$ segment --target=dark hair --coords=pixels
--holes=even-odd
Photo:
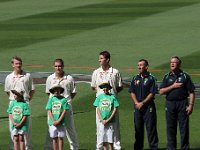
[[[110,61],[111,55],[110,57],[110,53],[107,51],[103,51],[99,53],[99,55],[103,55],[106,59]]]
[[[22,64],[22,59],[20,57],[16,56],[12,57],[11,63],[13,64],[15,59],[16,60],[17,60],[21,62]]]
[[[170,60],[174,58],[178,60],[179,65],[181,65],[182,61],[181,60],[178,56],[172,56]]]
[[[58,58],[56,59],[55,59],[54,63],[57,62],[59,62],[63,68],[64,66],[64,61],[62,59]]]
[[[145,59],[140,59],[139,62],[143,62],[141,61],[145,62],[145,66],[149,66],[149,64],[147,60]]]

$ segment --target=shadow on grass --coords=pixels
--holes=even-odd
[[[4,117],[0,117],[0,119],[8,119],[8,116],[2,116]],[[0,148],[0,150],[1,150],[1,149]]]
[[[80,114],[90,112],[92,111],[76,111],[72,113],[75,114]]]
[[[0,21],[0,31],[3,38],[0,38],[1,50],[7,48],[13,48],[22,47],[36,43],[44,42],[52,39],[56,39],[64,36],[69,35],[77,34],[81,32],[109,26],[140,18],[163,12],[169,10],[186,6],[196,3],[195,1],[191,0],[187,2],[178,2],[178,0],[175,2],[158,2],[150,2],[147,0],[143,2],[128,0],[124,2],[123,0],[119,0],[118,2],[110,2],[98,4],[94,4],[85,6],[77,7],[71,9],[42,13],[15,19],[7,21]],[[13,1],[11,0],[0,0],[0,2]],[[46,34],[48,31],[48,37]]]

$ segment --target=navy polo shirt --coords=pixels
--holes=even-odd
[[[183,86],[179,88],[175,88],[170,91],[166,93],[166,99],[170,101],[179,100],[183,100],[188,99],[186,98],[190,95],[188,94],[194,92],[195,88],[195,87],[189,75],[181,70],[176,74],[175,74],[171,72],[170,72],[164,76],[163,80],[160,86],[160,89],[163,88],[167,87],[173,84],[175,81],[179,83],[183,83]]]
[[[148,72],[144,75],[144,77],[141,76],[141,74],[139,74],[133,77],[132,82],[131,80],[131,84],[129,88],[129,93],[133,93],[135,94],[138,101],[140,102],[144,100],[150,93],[156,94],[158,91],[158,90],[155,77]]]

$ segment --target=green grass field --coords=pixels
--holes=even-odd
[[[0,61],[1,59],[0,71],[12,71],[10,63],[12,56],[19,55],[23,60],[24,69],[30,71],[53,71],[52,63],[55,58],[63,58],[65,62],[66,72],[71,73],[91,74],[94,68],[98,67],[98,53],[103,50],[109,50],[111,53],[111,64],[120,70],[123,77],[129,77],[137,73],[136,66],[137,61],[142,58],[148,59],[150,63],[150,69],[156,76],[159,81],[169,69],[168,65],[169,59],[172,55],[179,55],[183,61],[183,67],[192,77],[195,82],[199,83],[199,79],[200,71],[198,58],[200,57],[200,31],[199,24],[200,4],[199,0],[83,0],[61,0],[57,1],[51,0],[0,0]],[[95,96],[87,83],[81,83],[77,85],[78,94],[73,103],[75,121],[80,147],[83,150],[91,150],[95,148],[95,113],[92,104]],[[35,149],[43,149],[47,130],[45,105],[47,101],[44,91],[44,86],[37,85],[35,94],[31,104],[33,121],[33,141]],[[123,149],[128,150],[132,149],[134,138],[133,116],[132,103],[126,87],[119,95],[120,107],[120,118],[122,145]],[[8,149],[9,136],[8,127],[8,120],[6,111],[8,104],[7,97],[3,90],[3,85],[0,85],[0,127],[0,148],[3,150]],[[164,97],[157,95],[156,102],[158,119],[159,147],[163,150],[166,146],[165,103]],[[200,103],[197,99],[190,121],[190,144],[192,149],[200,149],[199,137],[200,133],[198,129],[200,123],[198,114],[200,113]],[[65,139],[65,149],[69,149],[67,141]],[[149,147],[145,138],[145,150]]]

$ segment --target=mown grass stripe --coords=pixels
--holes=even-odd
[[[189,5],[193,4],[197,1],[189,1],[185,2],[177,1],[178,2],[168,1],[162,2],[156,1],[151,3],[146,0],[140,1],[142,2],[129,0],[124,1],[122,0],[117,1],[109,2],[108,3],[96,4],[58,11],[29,16],[11,20],[5,21],[0,22],[0,41],[1,45],[0,50],[3,49],[16,48],[25,46],[39,42],[42,42],[57,38],[64,36],[75,34],[81,32],[108,26],[125,22],[126,21],[133,20],[142,17],[147,16],[165,11],[172,9]]]

